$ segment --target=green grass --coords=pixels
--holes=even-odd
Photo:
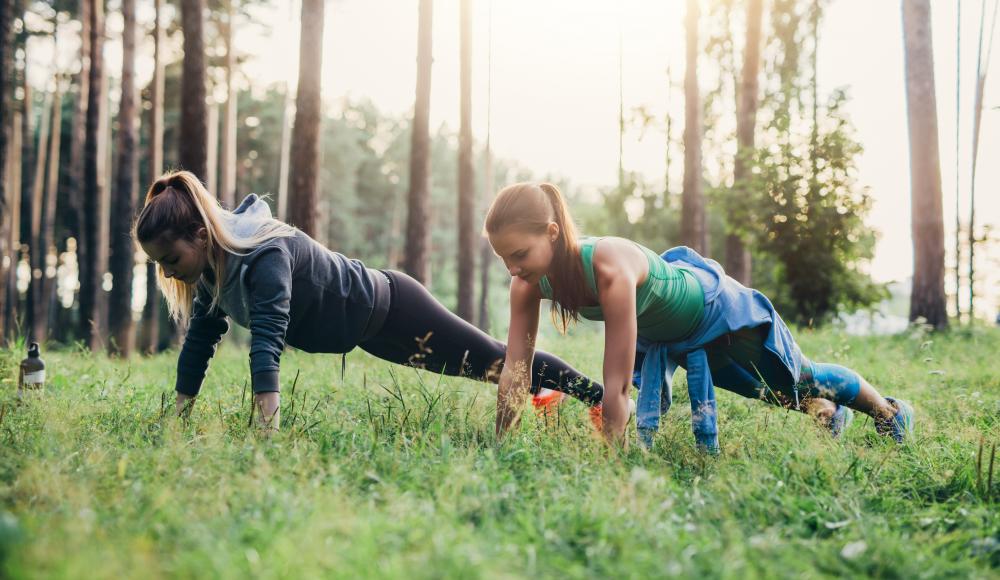
[[[516,434],[499,448],[492,441],[494,389],[487,385],[423,373],[377,361],[359,351],[348,355],[346,377],[340,378],[340,357],[289,352],[283,358],[283,431],[271,440],[258,440],[248,428],[247,351],[227,345],[219,351],[189,424],[171,419],[174,353],[125,363],[79,352],[45,352],[50,381],[43,395],[19,402],[8,379],[0,397],[0,574],[12,577],[601,577],[709,576],[714,577],[999,577],[1000,566],[1000,457],[993,477],[992,504],[985,475],[976,476],[980,440],[986,440],[985,472],[991,444],[1000,440],[1000,373],[996,368],[1000,331],[983,328],[937,336],[918,332],[887,338],[852,338],[830,331],[797,333],[803,348],[814,360],[839,362],[859,370],[884,393],[909,399],[917,409],[917,437],[901,447],[874,436],[871,420],[859,416],[842,441],[834,442],[805,417],[719,391],[721,455],[713,459],[695,452],[682,376],[675,384],[676,400],[650,453],[633,448],[618,457],[593,438],[583,407],[573,400],[547,421],[530,414]],[[601,337],[591,332],[544,343],[586,372],[600,377]],[[12,377],[21,352],[1,351],[3,377]]]

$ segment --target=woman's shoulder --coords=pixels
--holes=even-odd
[[[592,262],[596,285],[600,286],[600,281],[606,282],[624,276],[628,279],[634,278],[636,285],[645,279],[648,268],[648,263],[643,246],[629,239],[618,237],[606,237],[600,239],[600,244],[595,246],[592,258]]]
[[[243,252],[226,252],[224,285],[248,275],[254,278],[272,275],[275,269],[279,268],[283,270],[291,268],[294,252],[292,245],[294,241],[294,236],[273,238],[263,241]]]
[[[586,248],[585,243],[590,246],[595,265],[599,263],[618,263],[623,259],[642,256],[649,250],[637,242],[626,238],[611,236],[597,238],[589,238],[581,241],[581,252]]]

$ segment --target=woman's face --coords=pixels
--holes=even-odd
[[[516,276],[531,284],[538,283],[540,279],[548,273],[552,262],[554,251],[554,244],[559,234],[559,225],[551,221],[544,232],[540,233],[529,232],[515,227],[506,227],[493,234],[489,235],[489,241],[496,255],[502,259],[511,276]]]
[[[195,284],[208,266],[207,253],[207,230],[203,227],[197,231],[194,240],[179,239],[171,241],[162,236],[153,241],[141,244],[143,249],[151,260],[159,264],[167,278],[173,278],[188,284]]]

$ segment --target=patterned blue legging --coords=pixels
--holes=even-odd
[[[809,398],[824,398],[843,405],[851,405],[858,395],[862,379],[858,373],[841,365],[813,362],[803,355],[799,382],[795,383],[784,365],[775,354],[763,347],[769,328],[765,326],[744,329],[728,335],[728,339],[718,340],[705,348],[713,382],[716,387],[728,390],[748,398],[760,399],[776,405],[801,409],[801,402]],[[641,369],[642,353],[637,353],[636,369]]]

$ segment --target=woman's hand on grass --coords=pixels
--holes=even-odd
[[[265,392],[254,394],[254,412],[256,419],[256,424],[263,436],[268,437],[280,428],[280,392]]]
[[[512,427],[516,426],[520,420],[520,414],[527,401],[530,382],[529,376],[525,369],[524,361],[512,362],[508,361],[501,374],[498,386],[496,415],[495,434],[497,442],[501,442]]]
[[[190,417],[193,405],[196,399],[196,397],[177,392],[176,394],[175,409],[177,418],[186,419]]]

